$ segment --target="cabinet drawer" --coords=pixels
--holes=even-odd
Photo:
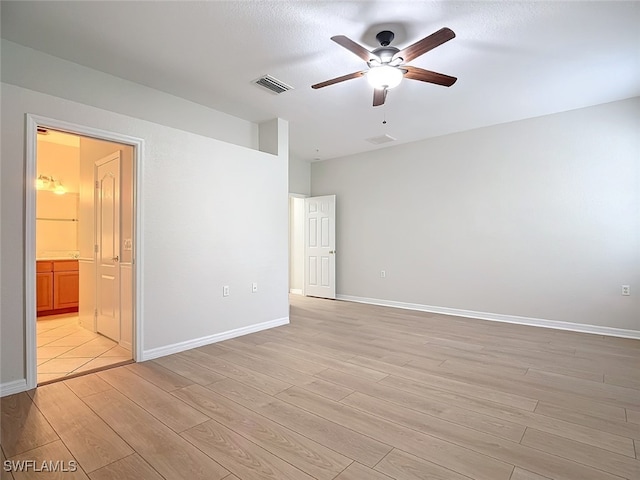
[[[78,260],[70,260],[68,261],[53,261],[53,272],[70,271],[78,271]]]
[[[37,261],[36,264],[36,272],[49,272],[53,271],[53,263],[49,261]]]

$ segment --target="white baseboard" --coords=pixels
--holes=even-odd
[[[2,397],[14,394],[23,392],[27,390],[27,386],[26,379],[17,380],[0,384],[0,397]]]
[[[289,317],[277,319],[208,336],[152,349],[143,351],[141,361],[150,360],[205,345],[214,343],[252,333],[284,325],[289,324]],[[23,392],[27,390],[27,384],[26,379],[22,379],[0,384],[0,397],[2,397]]]
[[[346,295],[337,295],[336,298],[340,300],[419,311],[486,320],[508,323],[571,331],[617,337],[636,339],[640,340],[640,331],[576,323],[501,314],[482,312],[451,308],[393,301]]]
[[[252,333],[284,325],[289,324],[289,317],[277,319],[232,330],[208,336],[185,341],[161,347],[142,351],[141,361],[151,360],[157,358],[191,349],[241,336]]]
[[[293,294],[301,295],[303,294],[302,289],[290,289],[290,293]]]

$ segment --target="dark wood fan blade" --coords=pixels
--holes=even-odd
[[[331,37],[331,41],[332,40],[340,45],[358,56],[362,59],[367,62],[372,59],[377,59],[377,56],[371,53],[371,52],[352,40],[347,37],[342,35],[341,35]]]
[[[312,86],[313,89],[317,89],[321,88],[338,83],[363,76],[365,72],[361,70],[360,72],[356,72],[338,77],[313,85]]]
[[[457,81],[457,78],[443,74],[419,68],[405,65],[399,68],[407,71],[404,76],[406,78],[435,84],[449,87]]]
[[[379,106],[383,104],[384,104],[386,98],[387,90],[386,88],[382,89],[374,89],[373,104],[373,106]]]
[[[451,29],[444,27],[436,32],[409,46],[395,54],[394,58],[402,57],[404,62],[408,62],[436,47],[456,37],[455,34]]]

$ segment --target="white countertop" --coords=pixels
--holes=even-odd
[[[78,260],[77,258],[67,257],[69,256],[65,257],[40,257],[36,258],[36,261],[51,261],[70,260]]]
[[[79,256],[79,251],[75,250],[42,250],[36,253],[36,261],[49,261],[72,260],[78,260]]]

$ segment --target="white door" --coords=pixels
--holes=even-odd
[[[98,332],[118,342],[120,341],[120,219],[120,152],[117,152],[95,162],[96,198],[95,207],[97,280],[96,289],[96,323]]]
[[[336,297],[335,278],[335,195],[322,196],[305,198],[305,274],[304,291],[305,295],[332,299]]]

